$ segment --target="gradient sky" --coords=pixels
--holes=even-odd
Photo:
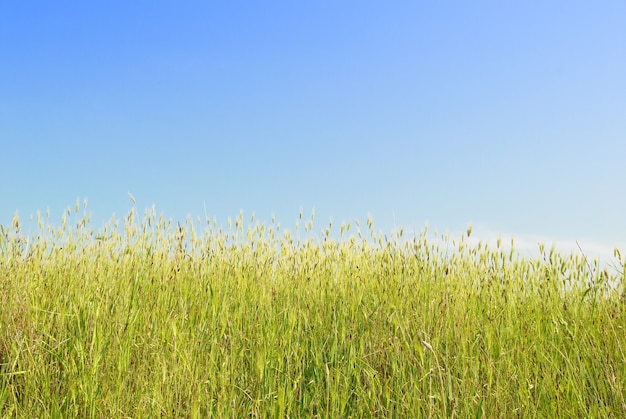
[[[133,193],[140,211],[155,204],[156,211],[176,220],[205,215],[222,223],[242,210],[268,222],[273,212],[284,227],[292,227],[302,208],[306,217],[315,207],[317,228],[372,215],[378,229],[389,231],[396,225],[420,231],[426,222],[438,231],[462,232],[470,222],[486,239],[500,233],[546,241],[578,240],[589,248],[626,245],[626,3],[622,1],[449,1],[433,2],[313,1],[225,2],[193,1],[0,1],[0,223],[8,224],[17,209],[23,221],[38,210],[50,209],[51,221],[59,224],[63,210],[85,197],[96,228],[114,214],[122,218],[132,206],[128,193]]]

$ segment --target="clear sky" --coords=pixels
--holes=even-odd
[[[315,207],[317,227],[372,215],[379,230],[390,231],[395,224],[420,231],[426,223],[440,231],[462,232],[470,222],[486,239],[498,233],[536,240],[578,240],[588,248],[626,244],[626,3],[622,1],[262,1],[11,1],[0,1],[0,223],[8,224],[17,209],[23,221],[38,210],[50,210],[52,222],[59,223],[64,209],[85,198],[96,227],[114,214],[122,218],[132,207],[128,193],[134,194],[139,212],[155,204],[156,212],[177,220],[207,214],[221,223],[242,211],[268,222],[273,212],[284,227],[293,226],[301,208],[307,217]]]

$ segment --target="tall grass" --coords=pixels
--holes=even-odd
[[[543,249],[540,258],[522,259],[513,251],[468,245],[470,230],[458,240],[433,241],[426,230],[409,239],[399,231],[388,237],[376,232],[371,218],[364,233],[358,223],[315,230],[312,217],[289,232],[275,222],[264,224],[237,216],[224,231],[215,221],[172,223],[148,209],[140,220],[133,208],[121,222],[114,219],[96,232],[77,203],[75,211],[68,210],[58,228],[38,215],[36,233],[24,233],[18,216],[0,231],[0,411],[3,417],[540,417],[626,417],[626,314],[624,261],[616,250],[617,270],[609,271],[579,255],[567,256]]]

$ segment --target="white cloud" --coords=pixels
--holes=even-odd
[[[511,245],[511,239],[513,239],[514,247],[522,256],[540,256],[539,246],[541,242],[548,252],[553,245],[555,250],[563,254],[575,254],[584,255],[587,259],[592,260],[598,258],[604,263],[617,263],[618,261],[614,254],[614,249],[617,247],[622,253],[622,255],[626,255],[626,243],[617,243],[613,245],[583,238],[579,239],[565,238],[526,234],[518,234],[498,232],[483,225],[474,225],[470,236],[469,243],[476,245],[480,242],[486,243],[491,247],[495,248],[499,238],[501,239],[502,247],[509,249]]]

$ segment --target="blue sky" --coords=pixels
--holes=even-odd
[[[153,205],[168,218],[204,217],[204,211],[221,223],[243,210],[269,222],[272,213],[285,226],[293,226],[301,208],[308,215],[315,207],[317,227],[372,215],[378,228],[389,232],[396,224],[420,231],[426,222],[440,231],[461,232],[470,222],[487,239],[500,233],[547,241],[578,240],[590,247],[624,245],[626,238],[626,5],[623,1],[392,2],[338,1],[292,2],[108,1],[72,2],[0,2],[0,223],[8,223],[17,209],[22,219],[49,208],[52,222],[59,222],[64,209],[85,198],[96,227],[115,214],[121,218],[131,207],[129,192],[135,197],[140,211]]]

